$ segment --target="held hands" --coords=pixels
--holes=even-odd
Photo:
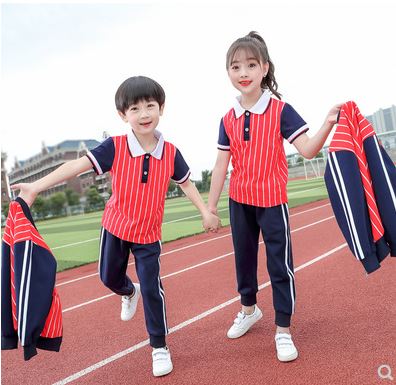
[[[20,189],[18,197],[22,198],[27,204],[30,207],[33,203],[35,199],[38,194],[34,187],[34,183],[20,183],[10,186],[11,190],[15,191]]]
[[[221,226],[221,222],[218,216],[217,215],[217,209],[214,213],[212,210],[207,210],[207,211],[203,216],[202,223],[204,228],[206,232],[217,232],[218,230]]]

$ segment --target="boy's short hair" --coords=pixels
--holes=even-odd
[[[117,110],[123,113],[133,104],[135,104],[142,100],[155,100],[161,107],[165,101],[165,93],[161,85],[152,79],[144,76],[135,76],[127,79],[120,85],[115,95],[115,102]]]

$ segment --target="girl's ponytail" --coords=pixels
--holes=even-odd
[[[277,91],[278,87],[278,84],[275,78],[275,77],[274,73],[275,69],[273,62],[268,57],[269,68],[267,74],[262,80],[261,84],[262,88],[268,88],[271,92],[273,94],[279,99],[281,99],[281,94]]]
[[[255,31],[251,31],[246,37],[248,38],[255,39],[257,43],[259,49],[261,60],[264,63],[268,62],[269,66],[268,72],[266,76],[262,80],[261,85],[263,89],[268,89],[279,99],[281,99],[281,94],[277,91],[278,87],[278,84],[275,78],[274,71],[275,73],[275,67],[269,56],[268,49],[266,44],[263,38]]]

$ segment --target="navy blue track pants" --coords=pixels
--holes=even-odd
[[[129,242],[118,238],[102,228],[100,240],[99,272],[100,278],[104,285],[118,295],[131,295],[134,290],[134,286],[131,280],[126,273],[130,251],[134,255],[136,271],[140,284],[147,330],[150,337],[150,345],[155,348],[166,346],[165,337],[168,333],[166,315],[164,292],[160,277],[160,261],[161,245],[159,241],[148,244],[141,244]]]
[[[273,303],[275,311],[275,324],[282,327],[289,327],[291,316],[294,312],[295,302],[295,290],[291,242],[287,204],[265,208],[239,203],[229,199],[230,218],[235,256],[238,291],[241,296],[241,303],[245,306],[251,306],[257,303],[256,295],[258,291],[257,271],[258,261],[258,245],[259,235],[261,230],[266,249],[267,261],[267,267],[271,282],[273,297]]]

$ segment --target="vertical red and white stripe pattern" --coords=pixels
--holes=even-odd
[[[115,236],[126,241],[144,244],[156,242],[161,239],[161,228],[164,210],[165,198],[170,179],[174,172],[174,162],[177,148],[168,142],[164,143],[163,155],[160,161],[151,155],[147,183],[141,183],[144,156],[132,157],[128,148],[127,135],[114,137],[115,155],[113,166],[110,171],[112,175],[112,189],[113,193],[106,206],[102,220],[102,224],[105,229]]]
[[[375,135],[375,131],[370,123],[360,112],[357,106],[353,101],[349,101],[342,106],[340,113],[338,124],[329,148],[329,152],[343,151],[350,151],[354,153],[357,159],[362,182],[367,203],[374,241],[376,241],[384,235],[384,229],[380,217],[372,185],[372,181],[363,146],[363,143],[367,138]]]
[[[234,200],[241,203],[262,207],[271,207],[287,202],[287,192],[286,188],[288,176],[288,169],[280,127],[280,120],[282,109],[285,103],[272,98],[264,114],[250,114],[250,140],[243,141],[244,115],[237,119],[232,108],[223,119],[226,132],[230,140],[230,150],[232,154],[232,163],[233,169],[231,174],[229,195]]]
[[[20,205],[16,202],[11,202],[5,230],[2,240],[10,246],[11,286],[12,315],[14,328],[18,333],[22,346],[24,346],[27,324],[26,326],[27,315],[29,304],[29,294],[31,282],[32,260],[32,256],[33,248],[38,246],[47,250],[51,253],[50,249],[34,226],[26,217]],[[52,297],[53,299],[49,313],[47,317],[45,326],[40,335],[42,337],[52,338],[61,337],[63,328],[62,323],[62,310],[59,295],[54,287]],[[15,283],[15,261],[14,246],[18,243],[25,243],[23,257],[23,266],[20,287],[20,294],[18,300],[19,305],[17,310],[17,305]]]

